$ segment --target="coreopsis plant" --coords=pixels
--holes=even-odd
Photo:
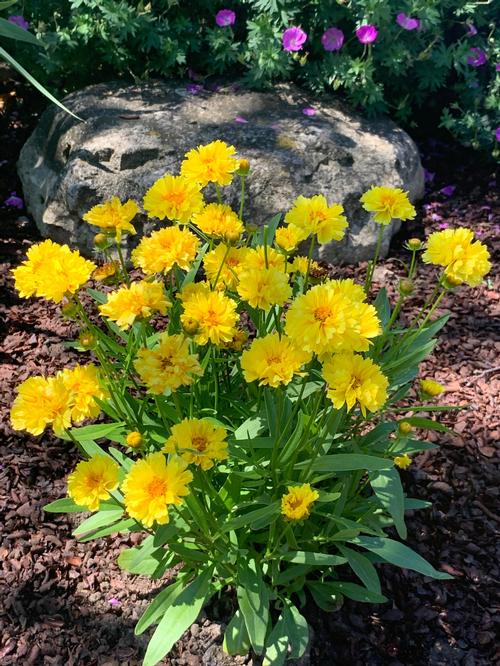
[[[408,468],[413,454],[434,447],[416,436],[415,429],[445,427],[421,414],[443,410],[432,402],[443,388],[429,378],[415,384],[420,362],[430,354],[447,316],[432,319],[443,294],[464,283],[475,287],[490,269],[488,252],[469,229],[446,230],[430,236],[421,259],[438,266],[435,292],[406,329],[397,322],[410,291],[424,244],[413,238],[407,244],[410,260],[393,307],[384,289],[372,294],[373,260],[363,286],[350,279],[330,279],[313,258],[314,244],[341,240],[348,225],[342,206],[322,196],[298,197],[279,228],[280,215],[259,230],[244,223],[244,191],[250,167],[222,140],[189,151],[178,175],[164,174],[145,195],[143,207],[158,229],[140,240],[131,255],[132,272],[119,247],[122,235],[137,233],[132,221],[140,205],[115,199],[95,206],[84,218],[96,228],[96,264],[49,240],[32,247],[25,262],[12,272],[21,297],[36,296],[61,303],[64,314],[82,325],[76,348],[90,356],[88,362],[47,377],[31,377],[20,385],[12,410],[12,427],[40,436],[47,428],[76,445],[84,458],[67,478],[68,497],[45,506],[46,511],[92,512],[74,532],[82,542],[121,532],[140,532],[144,537],[140,545],[122,551],[118,564],[129,572],[161,579],[167,569],[178,566],[176,578],[159,593],[137,623],[137,635],[157,624],[144,659],[146,666],[158,663],[214,596],[229,591],[234,609],[223,642],[228,653],[242,654],[252,650],[272,666],[302,655],[308,643],[308,625],[300,610],[308,597],[326,612],[338,608],[344,597],[376,603],[385,601],[375,564],[389,563],[441,579],[449,578],[400,541],[406,538],[405,510],[425,508],[428,503],[405,496],[398,469]],[[362,196],[362,204],[380,225],[414,217],[415,211],[404,191],[375,186]],[[238,213],[223,203],[223,188],[239,177],[242,195]],[[218,201],[206,204],[203,189],[213,187]],[[101,414],[99,424],[83,425]],[[306,255],[296,252],[305,243]]]

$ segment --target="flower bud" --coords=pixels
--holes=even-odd
[[[453,289],[462,283],[460,280],[457,280],[452,277],[448,275],[443,274],[441,278],[441,283],[444,288],[448,290],[452,290]]]
[[[97,339],[95,335],[90,331],[86,330],[81,332],[78,339],[80,345],[83,349],[88,350],[94,349],[97,343]]]
[[[198,331],[199,327],[199,323],[196,319],[192,318],[189,318],[184,321],[182,325],[184,333],[189,336],[195,335]]]
[[[129,447],[134,448],[138,448],[143,444],[143,439],[141,433],[137,431],[132,431],[127,434],[126,438],[126,442]]]
[[[102,233],[99,233],[95,235],[94,239],[94,243],[95,247],[102,250],[106,248],[108,244],[108,239],[106,235]]]
[[[233,230],[229,231],[225,234],[225,240],[230,243],[235,243],[239,240],[241,235],[240,232]]]
[[[433,397],[437,396],[444,392],[445,387],[439,383],[433,380],[427,379],[423,379],[425,380],[420,380],[420,386],[423,393],[428,396]]]
[[[76,316],[78,310],[77,305],[73,302],[69,301],[64,304],[61,309],[62,314],[64,318],[69,319],[74,319]]]
[[[423,245],[423,241],[417,238],[410,238],[407,242],[407,246],[409,250],[416,251],[422,249]]]
[[[408,296],[412,293],[414,289],[414,285],[411,279],[402,279],[399,284],[399,291],[402,296]]]
[[[241,176],[245,176],[249,173],[250,169],[250,165],[249,160],[243,158],[239,160],[239,166],[237,172],[237,174]]]
[[[398,427],[399,432],[404,435],[407,435],[413,431],[413,426],[407,421],[404,420],[399,422]]]
[[[253,223],[250,223],[246,225],[246,230],[249,235],[251,235],[257,232],[258,231],[258,227],[257,225]]]

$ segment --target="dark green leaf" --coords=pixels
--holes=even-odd
[[[407,531],[404,519],[404,494],[399,473],[395,468],[383,470],[369,473],[370,484],[381,504],[388,511],[392,518],[398,534],[402,539],[406,539],[407,535]]]

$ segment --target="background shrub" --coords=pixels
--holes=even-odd
[[[497,127],[500,123],[500,45],[496,37],[500,14],[498,3],[474,2],[466,0],[306,0],[228,0],[224,3],[207,0],[156,0],[138,2],[130,0],[27,0],[10,8],[11,13],[24,13],[32,28],[48,45],[37,57],[38,73],[46,83],[65,91],[110,78],[145,79],[152,76],[206,78],[214,75],[243,76],[251,87],[265,88],[278,80],[292,80],[316,93],[335,89],[353,105],[371,116],[388,113],[401,123],[411,126],[423,118],[436,118],[461,141],[476,148],[490,148],[498,155]],[[292,25],[301,27],[309,36],[302,49],[292,54],[282,48],[283,31]],[[330,26],[342,29],[346,40],[339,51],[327,52],[322,45],[321,36]],[[362,45],[354,32],[361,24],[377,25],[378,37],[372,45]],[[216,13],[223,8],[234,10],[237,19],[231,27],[219,27],[215,20]],[[406,30],[395,21],[402,12],[421,21],[418,29]],[[470,64],[471,49],[480,49],[487,58],[483,64]],[[20,59],[34,56],[27,45],[17,46]]]

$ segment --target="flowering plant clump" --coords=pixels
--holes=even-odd
[[[121,532],[140,532],[144,537],[140,545],[122,551],[118,564],[127,571],[160,579],[168,568],[178,565],[177,577],[154,600],[137,623],[137,635],[157,624],[143,662],[151,666],[164,657],[210,599],[224,590],[233,591],[233,614],[226,630],[224,648],[233,655],[252,650],[272,666],[303,655],[308,642],[308,627],[300,609],[308,596],[324,611],[336,609],[345,597],[368,602],[385,602],[375,564],[388,563],[442,579],[450,578],[385,531],[392,526],[400,539],[406,539],[405,510],[424,508],[428,503],[405,496],[398,469],[408,468],[413,454],[434,447],[415,436],[415,428],[446,429],[421,413],[448,409],[431,403],[444,388],[429,378],[415,384],[420,362],[430,354],[447,317],[432,318],[443,295],[462,283],[477,286],[490,268],[487,249],[466,228],[431,234],[422,259],[439,267],[435,292],[407,329],[398,324],[398,316],[410,291],[423,243],[413,238],[407,244],[411,259],[393,308],[384,289],[372,295],[373,260],[363,286],[353,280],[326,278],[312,258],[315,244],[341,240],[348,225],[342,206],[321,195],[297,198],[279,228],[279,214],[260,230],[244,223],[244,191],[250,165],[221,140],[189,151],[178,175],[164,174],[145,195],[143,207],[160,227],[141,240],[130,258],[136,270],[131,275],[119,249],[121,236],[134,233],[133,216],[140,205],[115,199],[95,206],[84,218],[96,228],[96,264],[48,240],[32,247],[22,265],[12,271],[19,294],[61,302],[64,315],[78,320],[82,329],[76,347],[93,359],[50,377],[31,377],[19,386],[11,417],[13,428],[40,435],[48,428],[77,446],[83,458],[68,478],[68,496],[45,506],[48,512],[92,512],[74,532],[82,542]],[[375,186],[362,196],[362,205],[373,214],[381,233],[390,219],[411,219],[416,213],[404,191]],[[223,203],[222,188],[236,178],[241,180],[241,201],[238,213]],[[205,203],[203,188],[215,183],[218,202]],[[306,242],[308,256],[295,254],[300,242]],[[99,424],[81,424],[102,414]],[[92,298],[92,312],[83,305]]]

